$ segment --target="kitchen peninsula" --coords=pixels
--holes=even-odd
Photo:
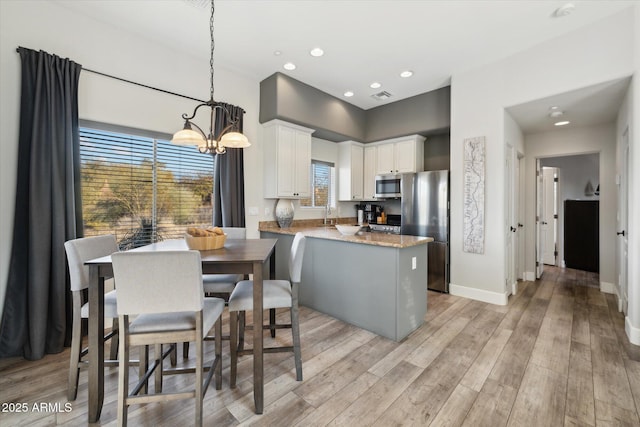
[[[295,223],[289,228],[280,228],[274,223],[261,223],[259,229],[263,238],[277,238],[276,253],[276,278],[288,278],[287,265],[291,245],[295,234],[300,231],[307,237],[299,299],[300,304],[314,309],[396,341],[401,341],[424,322],[427,303],[427,244],[434,239],[426,237],[363,232],[353,236],[342,235],[332,226],[325,226],[310,222]]]

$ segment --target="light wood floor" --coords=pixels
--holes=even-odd
[[[429,292],[426,323],[403,342],[396,343],[306,308],[301,308],[304,382],[296,382],[292,356],[285,354],[265,354],[265,411],[260,417],[252,413],[251,356],[242,358],[239,367],[238,387],[232,391],[228,386],[228,346],[225,341],[224,383],[221,392],[210,387],[204,402],[205,425],[318,426],[322,425],[357,426],[427,425],[478,426],[640,426],[640,347],[629,344],[624,332],[624,322],[613,296],[600,293],[597,287],[597,276],[579,271],[549,268],[538,282],[521,282],[518,295],[510,297],[508,306],[497,306],[443,294]],[[86,425],[87,375],[81,372],[78,400],[71,403],[70,412],[65,412],[68,351],[34,362],[12,359],[0,360],[0,402],[27,403],[28,413],[0,413],[0,425]],[[178,401],[130,408],[130,425],[190,425],[195,412],[190,401]],[[105,383],[105,400],[100,425],[114,425],[116,417],[117,368],[108,368]],[[166,389],[189,383],[193,375],[166,378]],[[34,404],[59,404],[60,411],[33,411]],[[283,330],[277,339],[287,341],[290,334]]]

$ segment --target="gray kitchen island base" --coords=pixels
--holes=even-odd
[[[423,324],[427,305],[427,244],[399,248],[356,243],[312,237],[308,236],[306,245],[299,299],[300,304],[311,308],[395,341],[400,341]],[[293,236],[261,232],[262,237],[278,239],[276,250],[276,277],[287,278],[287,262]]]

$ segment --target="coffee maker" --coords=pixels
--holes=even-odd
[[[382,206],[373,204],[366,203],[361,205],[362,207],[365,222],[370,224],[372,223],[376,223],[377,217],[381,214],[383,210]]]

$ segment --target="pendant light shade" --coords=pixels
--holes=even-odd
[[[237,132],[228,132],[223,135],[220,140],[219,143],[224,146],[230,148],[245,148],[251,145],[247,138],[244,134]]]
[[[206,145],[206,142],[202,135],[198,132],[193,130],[187,121],[184,128],[174,134],[171,141],[173,144],[180,145],[188,146],[193,145],[197,146]]]

